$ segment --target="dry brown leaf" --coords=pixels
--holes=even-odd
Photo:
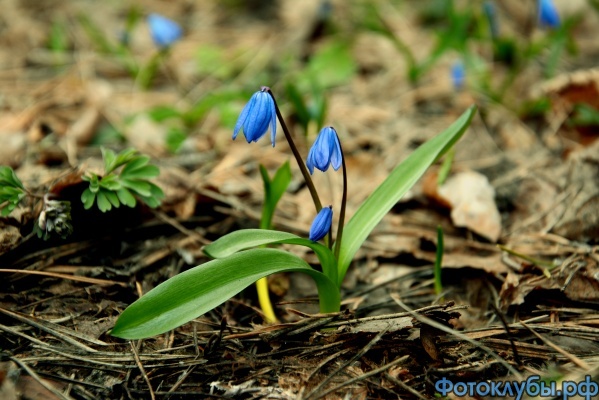
[[[20,242],[22,238],[20,232],[18,228],[14,226],[5,224],[3,221],[0,221],[0,254],[3,254],[12,249],[16,247]]]
[[[512,305],[524,304],[527,295],[536,290],[558,290],[564,294],[567,298],[573,301],[578,301],[599,303],[599,274],[596,261],[590,258],[580,257],[574,260],[568,261],[567,264],[552,269],[550,278],[544,275],[532,274],[526,274],[518,275],[511,273],[508,274],[501,289],[500,297],[505,308]]]
[[[456,227],[465,227],[493,242],[497,241],[501,233],[501,218],[494,199],[495,191],[485,176],[475,171],[462,171],[451,175],[443,185],[439,186],[436,183],[437,174],[428,174],[427,182],[424,186],[424,192],[438,202],[451,208],[451,218]]]

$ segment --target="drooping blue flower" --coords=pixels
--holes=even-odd
[[[499,30],[496,12],[494,3],[490,0],[486,0],[483,4],[483,10],[486,17],[489,23],[489,27],[492,38],[497,38],[499,34]]]
[[[539,17],[538,20],[541,27],[555,28],[560,26],[560,18],[556,8],[552,0],[538,0],[538,13]]]
[[[158,14],[152,13],[147,18],[147,20],[152,38],[157,47],[164,48],[169,46],[178,40],[179,40],[183,32],[181,27],[176,22]]]
[[[339,140],[336,130],[332,127],[329,126],[322,129],[319,133],[314,143],[310,149],[307,160],[307,166],[311,174],[313,174],[315,168],[325,172],[331,164],[334,170],[338,170],[342,164],[342,157],[343,157]]]
[[[322,208],[313,221],[310,229],[309,236],[310,241],[318,241],[325,237],[331,228],[333,211],[332,213],[332,206],[328,206]]]
[[[265,135],[270,123],[271,141],[273,147],[275,146],[276,130],[276,110],[274,101],[271,95],[268,93],[269,87],[262,87],[260,91],[254,93],[242,111],[234,128],[233,140],[235,140],[240,130],[242,130],[248,143],[255,142]]]
[[[452,65],[451,70],[451,77],[453,85],[456,90],[460,90],[463,88],[465,80],[465,70],[464,66],[462,62],[458,60]]]

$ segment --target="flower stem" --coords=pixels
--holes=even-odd
[[[270,300],[269,293],[267,278],[265,277],[256,281],[256,287],[260,306],[264,314],[265,320],[268,323],[273,323],[278,322],[275,314]]]
[[[346,209],[347,197],[347,172],[345,158],[342,148],[340,140],[339,139],[339,144],[341,151],[342,165],[343,183],[343,187],[340,211],[336,239],[334,247],[334,255],[337,260],[339,256],[340,249],[344,226],[344,222]]]
[[[273,93],[269,88],[268,92],[271,96],[274,102],[277,116],[290,147],[298,165],[303,176],[306,184],[309,190],[315,206],[317,213],[322,209],[322,205],[315,187],[308,170],[301,156],[285,123],[280,111]]]

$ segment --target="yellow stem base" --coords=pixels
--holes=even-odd
[[[269,292],[267,278],[260,278],[256,283],[256,287],[258,295],[259,304],[264,314],[266,323],[274,323],[278,322],[269,296]]]

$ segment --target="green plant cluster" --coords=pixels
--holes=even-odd
[[[127,149],[117,154],[111,150],[102,148],[102,152],[104,163],[104,175],[101,177],[94,173],[89,173],[81,178],[91,184],[82,194],[81,198],[85,209],[90,209],[95,201],[102,212],[110,211],[113,207],[117,208],[122,204],[129,207],[135,207],[138,199],[152,208],[159,206],[164,194],[162,190],[149,180],[159,175],[159,168],[149,164],[150,157],[138,154],[135,149]]]
[[[26,191],[22,183],[16,175],[13,169],[7,166],[0,166],[0,212],[2,216],[6,216],[12,212],[16,208],[23,198],[27,196]]]

